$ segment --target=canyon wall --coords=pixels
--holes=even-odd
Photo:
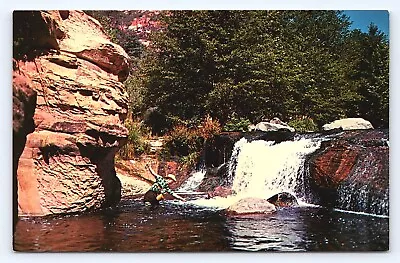
[[[35,99],[25,99],[32,116],[27,116],[28,121],[20,122],[14,111],[14,160],[17,192],[14,199],[18,206],[18,215],[32,215],[39,216],[53,214],[80,212],[115,205],[120,200],[121,184],[115,173],[114,162],[115,153],[125,143],[127,136],[127,129],[122,125],[127,114],[128,98],[122,83],[128,76],[129,68],[129,57],[121,47],[111,42],[104,32],[99,22],[81,11],[14,11],[14,51],[13,70],[14,108],[18,105],[17,90],[25,89],[25,94],[34,94]],[[25,131],[17,135],[15,126],[19,123],[28,123]],[[30,51],[22,55],[15,52],[16,47],[22,49],[28,46]]]

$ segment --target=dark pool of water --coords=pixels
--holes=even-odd
[[[274,214],[252,217],[228,217],[221,211],[190,205],[182,205],[173,201],[168,201],[156,209],[143,206],[139,200],[123,200],[117,208],[81,215],[38,218],[22,218],[18,221],[14,237],[14,251],[50,251],[54,252],[67,251],[119,251],[123,252],[174,251],[274,251],[386,251],[389,247],[389,219],[367,215],[354,214],[317,208],[303,207],[281,209]]]

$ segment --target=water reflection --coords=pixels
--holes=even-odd
[[[389,238],[389,219],[362,215],[351,214],[318,208],[303,207],[282,209],[273,214],[255,217],[226,217],[223,212],[209,208],[192,205],[181,205],[169,201],[157,209],[152,209],[143,206],[140,201],[124,200],[117,209],[75,216],[69,216],[50,218],[22,219],[18,221],[14,238],[14,249],[18,251],[50,251],[54,252],[75,251],[123,251],[127,252],[172,251],[229,251],[233,250],[246,251],[365,251],[388,250]]]
[[[110,239],[110,243],[103,247],[103,250],[124,251],[220,251],[227,250],[228,244],[224,238],[224,233],[220,218],[207,217],[205,218],[197,218],[169,216],[165,217],[160,215],[161,212],[154,211],[148,216],[140,218],[124,213],[115,219],[112,226],[108,224],[110,231],[107,235]]]
[[[303,220],[305,228],[307,232],[307,244],[306,249],[309,251],[385,251],[389,249],[389,219],[377,217],[369,215],[360,215],[349,213],[323,209],[311,209],[308,214],[303,216],[308,220]]]
[[[226,223],[230,233],[230,240],[232,249],[248,251],[384,251],[389,249],[389,219],[376,217],[368,215],[359,215],[318,208],[309,208],[289,209],[283,209],[274,214],[256,217],[253,216],[228,218]]]
[[[34,220],[24,219],[19,220],[16,227],[16,231],[14,235],[14,249],[18,251],[61,251],[77,251],[76,248],[80,251],[92,251],[100,248],[102,243],[108,243],[108,237],[105,235],[103,223],[101,219],[97,217],[80,217],[74,216],[72,217],[41,219],[39,218]]]
[[[78,216],[40,219],[23,219],[18,222],[14,238],[14,249],[18,251],[51,251],[55,252],[76,251],[157,251],[222,251],[229,250],[229,243],[226,237],[226,230],[223,223],[223,217],[217,213],[208,211],[194,210],[187,208],[183,210],[175,205],[162,206],[155,210],[139,205],[113,210],[107,210],[102,212]]]
[[[251,251],[305,251],[303,243],[305,231],[301,221],[297,220],[298,218],[295,217],[289,220],[281,220],[280,215],[274,215],[239,217],[234,217],[227,220],[228,229],[231,231],[231,244],[233,249]],[[283,210],[281,213],[285,213]]]

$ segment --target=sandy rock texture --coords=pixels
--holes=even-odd
[[[121,193],[121,184],[116,175],[114,164],[115,154],[127,139],[127,129],[122,125],[127,114],[128,98],[121,81],[125,80],[129,71],[129,57],[121,47],[111,42],[98,22],[81,11],[25,11],[23,18],[33,21],[26,34],[36,48],[34,53],[14,61],[14,73],[22,76],[30,83],[30,87],[37,95],[33,118],[34,124],[33,132],[26,136],[26,143],[20,157],[15,156],[17,163],[18,215],[42,215],[80,212],[114,205],[119,201]],[[15,77],[13,85],[17,83]]]

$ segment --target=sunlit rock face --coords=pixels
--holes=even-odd
[[[36,93],[33,89],[33,84],[29,79],[24,76],[17,73],[18,72],[13,72],[13,155],[14,161],[13,165],[14,175],[16,175],[16,171],[18,163],[18,160],[24,148],[27,134],[28,134],[34,131],[34,125],[33,116],[35,111],[36,103]]]
[[[28,79],[32,83],[31,89],[38,94],[33,118],[34,122],[34,131],[28,135],[21,156],[17,161],[18,210],[20,215],[42,215],[80,212],[116,204],[120,200],[121,185],[115,173],[114,162],[115,153],[123,144],[127,137],[127,130],[122,123],[126,117],[128,97],[121,82],[126,78],[129,71],[129,57],[122,48],[110,41],[97,21],[80,11],[36,11],[23,13],[25,19],[35,21],[29,29],[29,36],[36,51],[15,61],[14,71]]]
[[[33,117],[36,105],[36,92],[32,89],[33,84],[28,78],[16,72],[13,72],[13,148],[13,225],[15,228],[18,217],[18,210],[17,206],[18,200],[17,193],[17,174],[18,162],[26,143],[26,135],[34,131],[34,124]]]
[[[336,120],[330,123],[323,125],[322,129],[326,131],[338,129],[347,130],[367,129],[372,129],[374,128],[370,122],[364,119],[360,118],[348,118],[344,119]]]

